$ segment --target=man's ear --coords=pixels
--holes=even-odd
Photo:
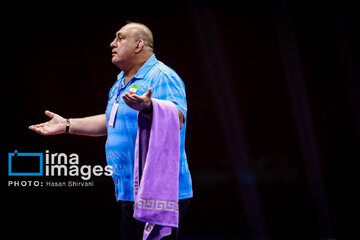
[[[135,50],[135,54],[137,54],[141,52],[144,47],[144,42],[141,38],[139,41],[138,39]]]

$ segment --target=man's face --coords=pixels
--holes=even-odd
[[[136,47],[136,42],[134,38],[134,33],[133,35],[134,30],[132,26],[130,25],[126,25],[120,29],[116,34],[116,36],[112,43],[111,42],[110,46],[112,49],[112,63],[116,65],[121,68],[125,64],[130,61],[135,54],[134,50]]]

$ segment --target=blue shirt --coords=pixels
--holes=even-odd
[[[179,199],[189,198],[193,196],[192,189],[192,184],[185,151],[185,137],[187,113],[187,107],[185,89],[184,83],[176,73],[175,71],[156,59],[155,55],[152,55],[138,71],[132,79],[126,84],[124,72],[122,72],[118,75],[117,80],[109,92],[109,98],[106,110],[107,131],[106,152],[107,163],[113,167],[113,177],[115,188],[115,193],[117,201],[134,201],[133,182],[134,160],[135,143],[137,135],[137,111],[130,108],[123,100],[121,96],[128,91],[135,85],[137,86],[136,95],[143,95],[151,86],[153,91],[152,98],[171,101],[183,113],[185,120],[182,128],[180,132],[180,158],[179,181]],[[117,100],[119,105],[115,118],[113,127],[109,126],[109,120],[112,107]],[[117,98],[118,92],[120,96]]]

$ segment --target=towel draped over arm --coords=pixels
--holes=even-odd
[[[134,218],[146,223],[144,231],[143,239],[147,239],[156,240],[171,234],[172,228],[178,228],[179,214],[178,208],[179,188],[179,170],[180,148],[180,128],[178,111],[174,103],[164,100],[152,99],[153,111],[152,120],[147,119],[140,111],[138,115],[138,130],[135,148],[134,179],[134,189],[135,201]]]

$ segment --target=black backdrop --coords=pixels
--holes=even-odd
[[[7,176],[8,153],[14,151],[25,152],[78,153],[81,164],[106,165],[104,149],[106,137],[96,138],[67,135],[44,137],[27,130],[28,125],[48,120],[43,111],[48,109],[66,117],[81,117],[103,113],[106,107],[108,91],[114,82],[119,71],[111,62],[111,50],[109,46],[117,30],[129,20],[142,22],[150,27],[154,33],[156,57],[175,70],[185,82],[188,105],[188,117],[186,149],[193,180],[194,196],[182,226],[182,239],[344,239],[355,234],[351,216],[357,217],[354,198],[355,166],[359,159],[360,103],[358,28],[359,18],[354,4],[349,1],[263,1],[237,2],[231,1],[173,2],[169,3],[139,2],[126,3],[119,2],[96,2],[83,5],[71,3],[12,4],[2,9],[2,62],[1,66],[3,135],[2,166],[4,194],[2,230],[16,238],[32,236],[47,239],[55,237],[80,238],[99,236],[103,239],[120,239],[119,224],[119,208],[115,201],[112,179],[104,177],[94,177],[95,186],[87,188],[14,187],[8,186],[10,180],[43,180],[47,178]],[[59,181],[69,180],[60,176]]]

